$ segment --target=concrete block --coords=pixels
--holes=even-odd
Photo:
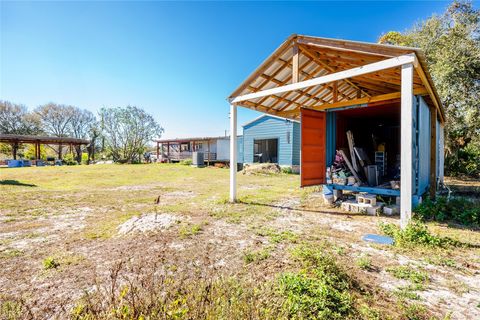
[[[358,203],[364,204],[368,204],[372,206],[375,206],[376,204],[376,197],[375,195],[367,194],[365,195],[359,195],[357,198]]]
[[[376,202],[378,203],[374,206],[373,206],[367,208],[367,213],[368,215],[377,216],[381,214],[384,204],[383,202]]]
[[[338,190],[334,189],[333,192],[334,201],[338,201],[336,200],[341,199],[343,198],[343,190]]]
[[[383,208],[383,213],[388,216],[397,215],[399,212],[400,206],[395,205],[391,205]]]

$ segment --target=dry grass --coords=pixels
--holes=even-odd
[[[405,249],[370,245],[359,240],[363,233],[379,233],[378,222],[396,222],[395,218],[346,215],[336,209],[321,207],[315,188],[299,189],[299,176],[289,174],[238,176],[240,203],[228,204],[228,170],[215,168],[198,169],[180,165],[150,164],[0,169],[1,179],[15,182],[0,185],[0,317],[9,319],[42,317],[92,319],[140,318],[141,314],[159,318],[217,319],[242,319],[289,318],[311,309],[305,299],[317,299],[320,304],[330,302],[310,289],[330,284],[337,285],[322,268],[324,262],[332,263],[342,271],[346,292],[339,291],[340,296],[351,302],[351,313],[338,313],[343,317],[368,319],[444,317],[451,310],[453,319],[474,318],[480,311],[473,297],[480,295],[479,264],[480,232],[434,224],[428,225],[431,230],[474,245],[470,247],[431,249],[419,248]],[[180,220],[166,229],[152,229],[148,232],[121,235],[116,231],[120,225],[134,216],[171,214]],[[427,273],[430,280],[423,290],[398,297],[399,290],[409,284],[408,280],[398,279],[386,270],[400,270],[400,265],[411,265]],[[300,248],[313,248],[329,255],[319,266],[306,265],[298,259]],[[297,285],[307,285],[308,296],[295,297]],[[468,283],[468,290],[458,290],[456,283]],[[447,281],[457,274],[456,282]],[[281,287],[278,278],[287,281]],[[315,316],[303,314],[304,319]]]

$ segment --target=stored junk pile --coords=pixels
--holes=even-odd
[[[394,178],[389,180],[383,181],[387,174],[387,156],[384,143],[379,144],[375,144],[374,160],[373,164],[364,148],[355,146],[352,131],[347,131],[348,146],[348,150],[342,149],[336,151],[335,158],[332,166],[328,167],[326,174],[327,185],[353,186],[358,187],[365,186],[374,188],[393,189],[400,189],[399,172],[399,165],[396,169]],[[345,210],[351,212],[365,213],[375,215],[382,213],[389,215],[395,214],[399,212],[399,197],[395,197],[393,205],[386,206],[385,202],[377,201],[377,195],[364,192],[355,193],[355,199],[342,201],[341,207]],[[342,190],[334,190],[335,194],[333,194],[335,200],[346,198],[343,194]],[[332,192],[327,189],[324,192],[326,201],[331,202],[332,196]],[[349,153],[350,157],[346,154]]]

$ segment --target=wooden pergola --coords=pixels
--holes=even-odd
[[[443,126],[445,117],[441,102],[428,72],[424,55],[420,49],[370,43],[314,37],[294,34],[285,41],[228,97],[230,104],[230,132],[237,132],[237,106],[243,107],[278,116],[299,120],[304,109],[320,111],[396,100],[401,102],[401,211],[402,225],[406,225],[411,216],[412,154],[412,104],[414,95],[422,95],[434,115],[432,123],[438,119]],[[236,135],[231,133],[230,180],[230,199],[233,203],[236,199],[236,152]],[[431,164],[436,162],[435,152],[432,152]],[[435,139],[435,126],[432,125],[432,139]]]
[[[31,135],[2,134],[0,135],[0,143],[7,143],[12,145],[12,155],[15,160],[16,158],[16,153],[19,144],[33,144],[35,147],[35,159],[40,159],[40,146],[43,144],[52,145],[69,146],[72,151],[73,146],[88,145],[90,142],[87,140],[68,137],[41,136]]]

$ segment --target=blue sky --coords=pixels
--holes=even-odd
[[[435,13],[441,14],[449,3],[440,1],[416,2],[140,2],[0,2],[0,99],[24,104],[31,108],[49,102],[75,105],[96,112],[101,106],[124,106],[129,104],[142,107],[152,114],[165,129],[164,138],[223,135],[228,126],[228,105],[226,98],[282,41],[292,33],[375,42],[379,35],[390,30],[405,30],[414,23]],[[254,112],[240,107],[239,116],[240,125],[258,115]]]

